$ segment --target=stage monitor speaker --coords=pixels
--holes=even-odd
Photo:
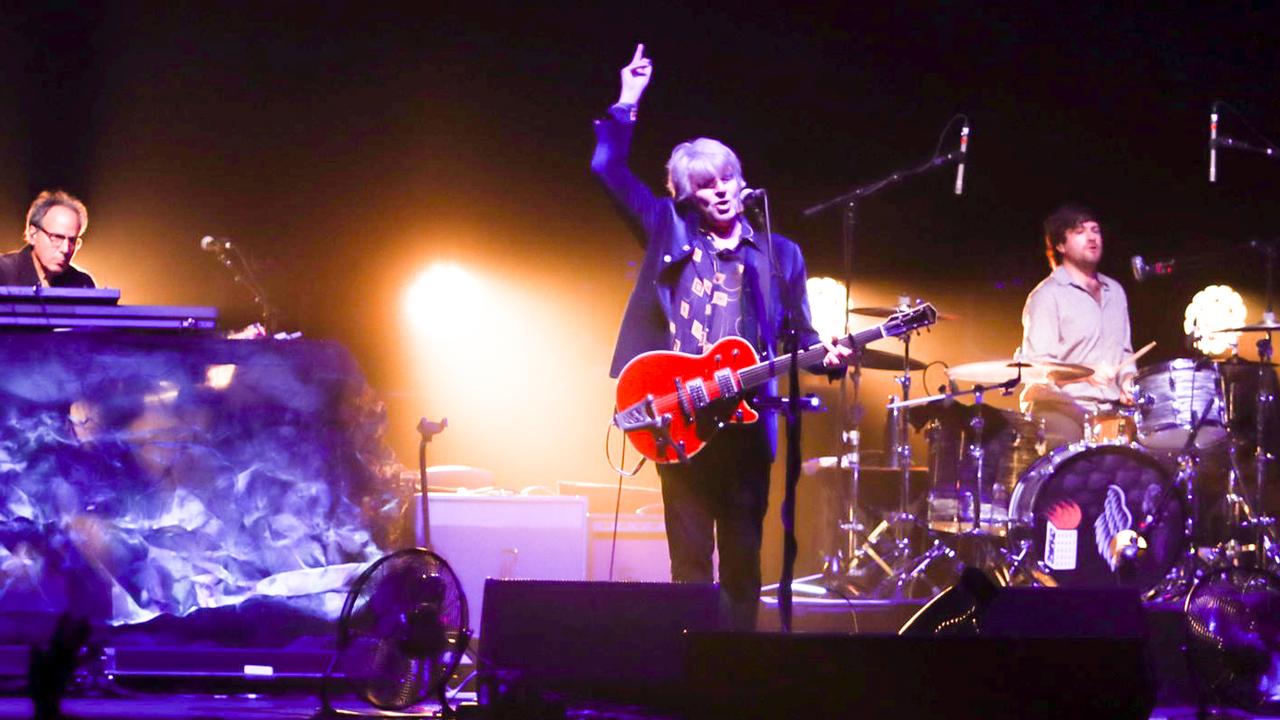
[[[546,694],[588,700],[651,704],[672,704],[680,693],[684,672],[685,632],[717,630],[719,621],[719,589],[713,584],[512,581],[492,580],[486,581],[483,625],[485,629],[478,651],[478,687],[483,705],[501,706],[515,698],[530,698]]]
[[[1138,590],[1126,588],[1036,588],[1014,587],[1000,589],[988,605],[979,622],[982,637],[1031,638],[1085,638],[1090,637],[1143,639],[1147,638],[1147,622]]]
[[[689,636],[687,717],[722,718],[846,717],[863,719],[942,718],[949,720],[997,720],[1107,718],[1117,720],[1149,718],[1154,702],[1143,672],[1143,642],[1129,638],[1009,638],[739,633],[696,633]]]

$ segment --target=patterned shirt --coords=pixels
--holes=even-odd
[[[756,337],[746,337],[744,317],[748,312],[748,303],[744,302],[744,262],[740,251],[742,243],[752,242],[749,226],[743,224],[743,235],[737,248],[717,251],[707,235],[699,236],[677,286],[675,315],[670,324],[672,338],[671,347],[676,351],[696,354],[703,352],[720,339],[732,336],[744,337],[754,344],[758,344]]]

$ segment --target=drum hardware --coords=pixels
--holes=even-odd
[[[883,370],[901,370],[902,374],[894,379],[908,392],[911,372],[924,369],[927,363],[909,357],[910,334],[902,336],[904,350],[901,355],[868,348],[861,349],[856,363],[846,377],[853,390],[849,427],[841,436],[846,453],[839,457],[813,459],[805,463],[806,472],[816,472],[819,468],[834,467],[848,471],[848,498],[837,524],[841,539],[835,553],[824,557],[822,579],[824,586],[838,594],[849,592],[858,595],[866,584],[865,577],[869,572],[891,574],[893,570],[889,563],[902,553],[902,548],[910,543],[909,528],[902,529],[901,524],[913,525],[914,517],[908,512],[912,477],[921,475],[921,469],[911,467],[909,442],[893,443],[886,452],[887,468],[863,467],[861,460],[861,433],[859,429],[863,412],[859,398],[862,369]],[[901,498],[895,515],[888,520],[881,520],[869,534],[859,507],[862,496],[862,475],[865,469],[881,477],[889,473],[900,478]],[[894,529],[894,541],[887,553],[878,548],[885,533]],[[841,406],[845,408],[846,381],[842,377]],[[910,303],[905,296],[902,300],[904,308]]]
[[[1008,560],[1008,573],[1011,585],[1020,578],[1025,578],[1025,584],[1037,585],[1044,587],[1057,587],[1057,583],[1051,574],[1052,570],[1045,562],[1034,557],[1031,553],[1034,547],[1033,541],[1025,538],[1017,541],[1017,550],[1009,553]]]
[[[1253,499],[1256,507],[1263,508],[1264,487],[1270,466],[1275,459],[1270,450],[1264,447],[1266,420],[1275,406],[1276,398],[1268,389],[1264,374],[1271,365],[1273,357],[1272,332],[1280,329],[1273,308],[1274,267],[1277,254],[1280,250],[1274,242],[1250,242],[1253,248],[1262,252],[1266,258],[1265,308],[1261,322],[1241,328],[1240,332],[1262,332],[1263,336],[1256,341],[1259,359],[1257,395],[1255,413],[1255,483]],[[1274,572],[1280,569],[1280,538],[1276,535],[1274,523],[1266,523],[1254,528],[1260,564],[1263,568]]]
[[[944,538],[937,538],[923,554],[910,559],[882,586],[882,593],[894,598],[902,598],[924,578],[927,570],[937,561],[958,559],[958,545],[968,545],[966,555],[970,566],[990,571],[998,577],[1008,577],[1008,565],[1001,549],[995,541],[1000,535],[983,528],[982,487],[986,462],[986,453],[983,442],[986,426],[982,411],[984,393],[995,390],[1009,395],[1022,381],[1023,362],[1005,366],[1015,369],[1015,375],[991,386],[978,384],[968,390],[893,402],[888,405],[890,413],[906,408],[935,403],[968,395],[974,397],[974,412],[968,423],[972,437],[965,451],[974,469],[971,488],[962,492],[968,473],[956,472],[957,532]],[[960,525],[971,518],[972,527],[964,528]]]
[[[910,483],[912,460],[909,429],[905,412],[895,412],[896,406],[891,401],[887,406],[890,412],[890,420],[895,430],[891,437],[897,441],[895,446],[891,448],[890,465],[901,469],[900,500],[897,514],[893,523],[895,556],[905,561],[910,558],[910,529],[918,524],[918,519],[911,513]],[[910,350],[911,334],[899,336],[902,343],[902,374],[893,378],[900,388],[902,401],[907,402],[910,397],[912,381],[911,377],[912,361]],[[908,304],[908,297],[899,297],[899,304]]]
[[[911,358],[909,333],[899,337],[903,344],[902,354],[865,349],[860,352],[858,363],[846,377],[852,380],[854,408],[850,428],[841,435],[849,451],[844,457],[828,464],[849,469],[849,498],[837,526],[842,535],[841,546],[834,557],[824,558],[824,584],[838,592],[841,587],[856,591],[860,580],[870,569],[890,575],[911,556],[912,532],[919,524],[918,518],[911,512],[912,478],[920,475],[920,469],[912,466],[910,441],[905,414],[891,414],[887,429],[886,470],[895,473],[899,481],[897,510],[863,538],[866,528],[858,508],[861,495],[860,431],[861,407],[858,401],[861,369],[900,369],[902,374],[895,377],[904,398],[909,397],[912,382],[910,372],[927,368],[927,363]],[[880,547],[885,534],[891,531],[893,538],[889,548]],[[898,298],[904,307],[910,303],[909,297]],[[813,468],[825,466],[820,457]],[[891,311],[886,317],[894,316],[899,311]],[[842,381],[842,406],[845,385]]]

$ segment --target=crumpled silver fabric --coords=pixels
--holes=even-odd
[[[363,566],[380,556],[400,507],[395,485],[398,467],[383,439],[386,415],[349,354],[336,343],[304,340],[224,340],[215,337],[78,332],[0,334],[0,610],[70,610],[117,625],[142,622],[164,613],[182,616],[196,609],[234,605],[251,597],[298,598],[300,604],[335,617],[346,587]]]

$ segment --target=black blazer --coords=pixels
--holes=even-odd
[[[20,250],[0,255],[0,286],[34,286],[39,284],[39,277],[33,262],[31,245],[27,246]],[[82,288],[93,288],[97,286],[89,274],[72,265],[64,272],[50,280],[52,286],[57,287]]]

